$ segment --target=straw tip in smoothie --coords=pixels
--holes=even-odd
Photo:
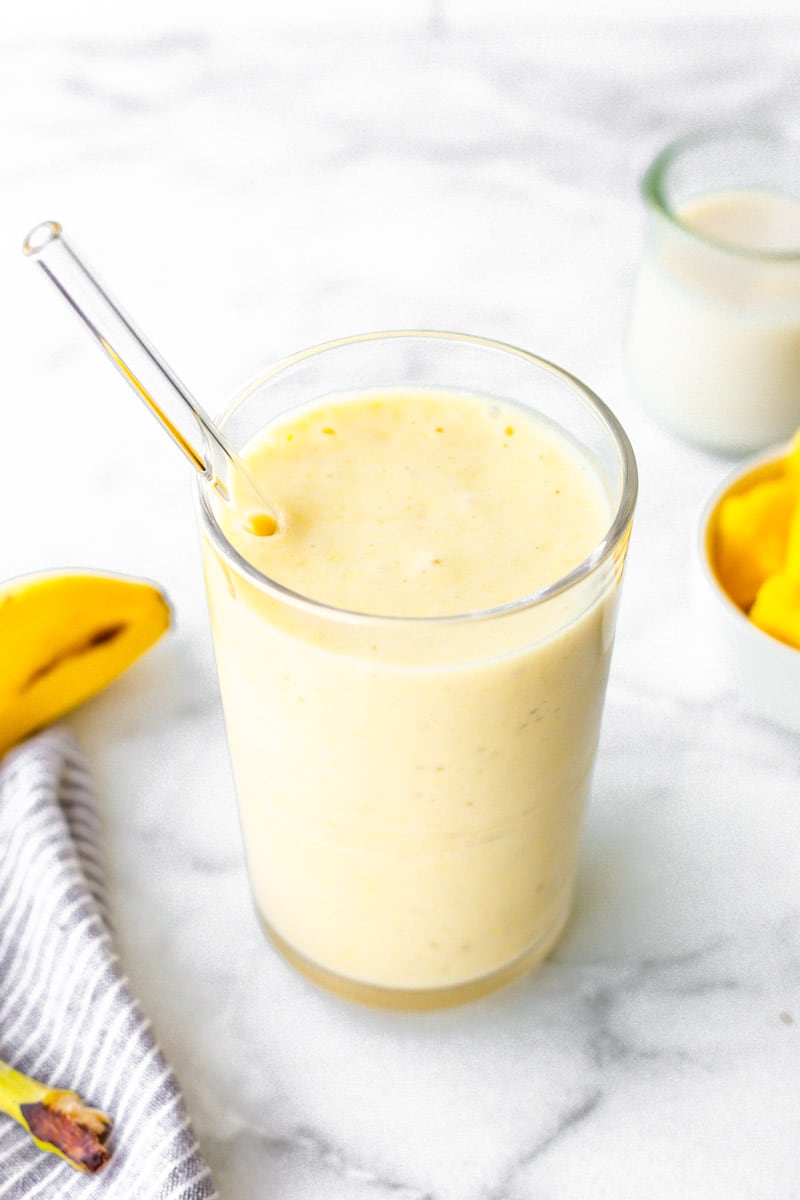
[[[243,522],[243,526],[246,532],[253,536],[261,538],[273,536],[279,529],[278,521],[271,514],[264,512],[248,513]]]

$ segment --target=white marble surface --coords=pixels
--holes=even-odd
[[[478,23],[430,0],[391,25],[231,34],[163,19],[117,40],[21,29],[0,46],[3,467],[2,575],[67,565],[122,570],[160,580],[176,607],[175,632],[118,683],[71,718],[93,764],[102,797],[119,940],[130,975],[182,1080],[201,1140],[225,1200],[674,1200],[795,1200],[800,1193],[800,817],[797,737],[752,717],[743,699],[717,685],[694,635],[689,583],[693,526],[702,501],[727,464],[679,443],[650,424],[629,395],[621,349],[641,230],[636,179],[652,152],[673,135],[708,121],[773,118],[799,132],[800,26],[783,21],[674,27],[493,25],[488,6]],[[630,430],[643,481],[574,917],[556,954],[537,974],[494,997],[454,1011],[420,1016],[387,1015],[344,1005],[299,980],[264,944],[250,907],[210,649],[187,469],[19,250],[28,227],[55,216],[212,411],[258,366],[304,345],[355,330],[409,326],[460,328],[519,343],[567,366],[606,398]]]

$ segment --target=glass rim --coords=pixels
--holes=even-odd
[[[786,147],[796,146],[800,157],[800,144],[772,127],[737,128],[729,126],[692,132],[675,139],[662,148],[645,172],[641,181],[641,192],[645,201],[683,233],[705,246],[741,259],[778,263],[791,263],[800,261],[800,246],[787,250],[761,250],[749,248],[709,236],[685,224],[670,203],[665,193],[665,183],[671,166],[684,152],[709,144],[731,141],[758,141]]]
[[[243,402],[268,381],[296,364],[339,348],[383,340],[428,339],[458,342],[512,355],[561,380],[578,391],[600,420],[615,445],[620,458],[622,483],[619,500],[609,527],[590,553],[569,572],[546,586],[504,604],[467,612],[434,616],[409,616],[364,612],[337,607],[289,588],[261,572],[231,544],[215,517],[210,497],[211,489],[201,475],[196,478],[196,498],[203,528],[215,547],[235,570],[271,597],[298,609],[332,620],[357,624],[369,622],[393,627],[462,624],[494,619],[539,606],[574,587],[599,569],[613,554],[630,527],[638,490],[638,471],[632,446],[622,425],[608,406],[589,388],[574,376],[548,360],[510,344],[477,335],[435,330],[388,330],[347,336],[317,344],[282,359],[251,380],[235,393],[217,420],[222,429]]]

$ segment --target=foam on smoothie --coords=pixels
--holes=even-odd
[[[243,537],[230,522],[226,531],[242,553],[268,577],[301,594],[340,608],[383,615],[425,617],[481,610],[516,600],[557,580],[578,565],[602,538],[610,520],[610,505],[595,471],[584,455],[551,426],[513,407],[458,395],[390,391],[365,397],[348,397],[303,409],[269,427],[242,454],[254,477],[279,500],[285,519],[281,531],[270,538]]]

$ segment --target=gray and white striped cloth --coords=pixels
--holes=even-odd
[[[111,940],[98,822],[91,779],[81,751],[68,731],[54,728],[9,751],[0,765],[0,1059],[45,1083],[78,1091],[89,1104],[102,1109],[113,1118],[110,1161],[96,1176],[81,1175],[56,1156],[40,1152],[17,1122],[0,1115],[0,1200],[70,1200],[77,1197],[101,1197],[105,1200],[209,1200],[217,1195],[186,1114],[179,1086],[129,988]]]

